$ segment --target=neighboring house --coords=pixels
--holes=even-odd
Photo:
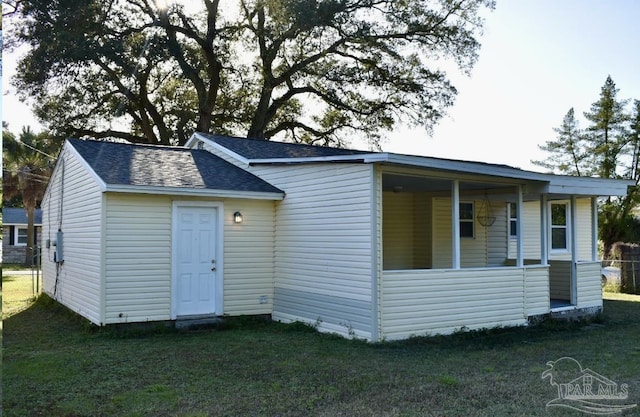
[[[2,208],[2,229],[3,233],[2,250],[2,263],[15,263],[24,264],[26,255],[28,225],[27,214],[24,208]],[[34,215],[34,230],[35,234],[34,239],[37,245],[41,245],[42,213],[42,209],[36,209]]]
[[[131,322],[163,321],[194,317],[266,314],[279,321],[304,321],[323,331],[375,341],[496,326],[526,325],[532,317],[563,311],[594,313],[602,309],[600,266],[597,255],[597,196],[624,196],[631,181],[549,175],[498,165],[387,153],[359,151],[197,134],[182,148],[71,140],[65,143],[42,204],[45,212],[43,263],[44,289],[48,294],[97,325]]]

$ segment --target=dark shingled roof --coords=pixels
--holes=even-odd
[[[28,221],[26,211],[24,208],[2,208],[2,223],[7,225],[14,224],[28,224]],[[42,225],[42,210],[37,208],[36,207],[34,214],[34,225]]]
[[[69,139],[70,143],[87,162],[100,178],[109,185],[153,186],[158,187],[224,190],[231,191],[282,193],[282,191],[256,176],[206,151],[185,148],[108,142],[89,140]]]
[[[215,135],[198,132],[198,134],[221,145],[247,159],[264,159],[287,158],[324,157],[352,155],[361,155],[370,154],[373,152],[365,151],[334,148],[311,145],[279,142],[255,139],[249,139],[234,137]]]

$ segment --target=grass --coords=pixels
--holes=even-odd
[[[547,321],[536,327],[496,329],[435,337],[413,338],[405,341],[371,344],[316,333],[313,329],[299,324],[287,325],[249,318],[230,319],[224,329],[191,331],[94,328],[44,295],[26,309],[10,316],[4,323],[3,409],[5,417],[24,416],[173,416],[188,417],[227,416],[579,416],[584,414],[564,408],[546,408],[546,403],[557,397],[557,389],[541,378],[547,362],[568,356],[611,380],[629,385],[629,397],[624,403],[640,403],[640,296],[627,296],[624,300],[607,298],[604,313],[597,324]]]
[[[5,320],[10,317],[29,307],[35,298],[34,283],[31,275],[11,275],[10,271],[3,270],[2,283],[2,316]]]

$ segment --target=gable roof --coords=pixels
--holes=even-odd
[[[635,181],[627,180],[568,176],[540,173],[504,165],[473,161],[455,160],[423,156],[332,148],[309,145],[223,136],[197,132],[191,137],[185,146],[195,146],[199,141],[203,141],[240,162],[249,165],[307,163],[330,163],[343,162],[366,163],[410,167],[455,174],[474,175],[490,178],[499,178],[520,183],[536,183],[542,192],[559,196],[579,195],[590,196],[625,196],[629,186],[635,185]]]
[[[2,223],[6,225],[10,225],[21,224],[27,225],[28,223],[27,214],[25,208],[10,208],[6,207],[2,209]],[[36,207],[34,214],[34,224],[39,226],[42,225],[42,210]]]
[[[259,159],[296,158],[330,157],[348,155],[365,155],[372,152],[356,150],[337,148],[295,143],[288,143],[256,139],[249,139],[226,136],[208,134],[199,132],[198,135],[208,139],[239,155],[248,160]]]
[[[281,199],[284,195],[283,191],[254,175],[206,151],[181,147],[175,147],[120,143],[90,140],[68,139],[70,145],[103,183],[103,191],[138,192],[164,193],[181,191],[188,194],[200,194],[224,196],[248,197],[252,194],[262,194],[263,198]]]

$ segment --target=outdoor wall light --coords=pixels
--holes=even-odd
[[[234,213],[233,217],[234,223],[239,224],[243,222],[243,218],[242,214],[238,211]]]

